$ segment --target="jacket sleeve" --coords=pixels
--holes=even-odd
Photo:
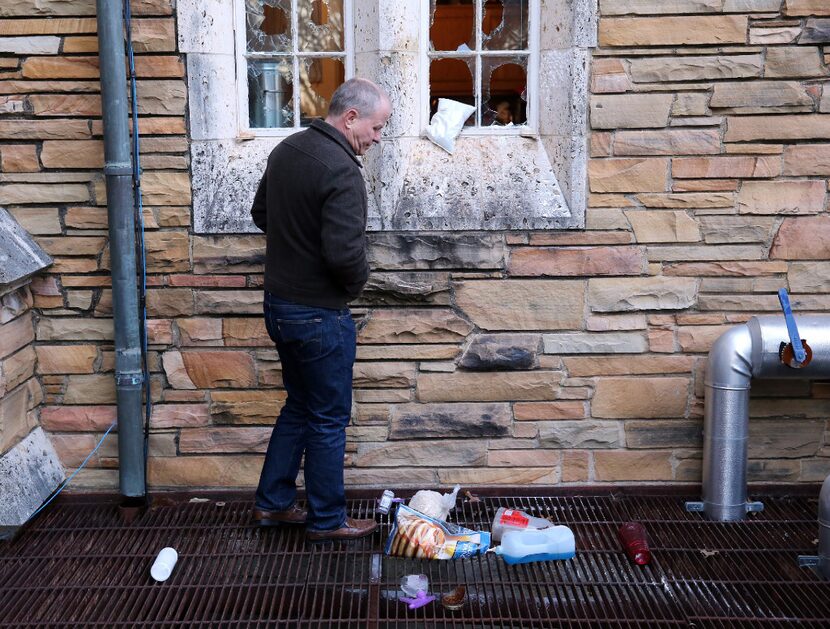
[[[369,270],[366,253],[366,197],[365,184],[361,175],[354,167],[346,167],[330,170],[325,175],[322,184],[321,239],[323,259],[332,276],[344,289],[350,299],[356,298],[362,290],[368,278]]]
[[[251,215],[254,223],[261,231],[266,232],[267,228],[266,190],[267,186],[266,180],[267,178],[267,168],[259,184],[251,209]]]

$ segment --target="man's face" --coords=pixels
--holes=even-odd
[[[364,155],[373,144],[379,143],[382,129],[386,124],[391,114],[391,106],[388,100],[384,98],[373,114],[361,117],[355,110],[353,116],[347,114],[347,139],[357,155]]]

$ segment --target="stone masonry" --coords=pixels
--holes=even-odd
[[[360,327],[353,422],[348,431],[346,478],[351,487],[700,482],[704,363],[713,341],[731,325],[778,309],[776,290],[788,286],[796,313],[830,313],[830,4],[825,0],[599,0],[598,41],[591,58],[589,188],[584,230],[420,233],[380,232],[371,234],[372,277],[354,312]],[[179,53],[173,0],[134,0],[147,253],[150,361],[153,403],[149,480],[152,487],[250,487],[255,484],[274,419],[284,399],[278,358],[260,320],[264,239],[261,235],[193,234],[185,55]],[[39,418],[67,469],[79,465],[115,417],[111,305],[94,0],[5,0],[0,8],[0,200],[56,262],[31,284],[33,308],[2,324],[0,343],[19,343],[22,333],[4,334],[11,324],[36,337],[15,379],[43,384],[44,405]],[[751,406],[750,481],[819,482],[830,472],[830,382],[757,382]],[[113,489],[117,486],[117,434],[112,434],[72,487]],[[19,384],[1,391],[4,406],[15,391],[30,392]],[[37,355],[36,381],[28,371]]]

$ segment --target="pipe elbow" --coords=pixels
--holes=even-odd
[[[752,372],[752,352],[753,342],[751,329],[745,323],[729,329],[720,336],[713,345],[708,356],[705,384],[710,387],[724,389],[734,389],[738,390],[749,389]]]

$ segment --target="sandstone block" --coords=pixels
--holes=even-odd
[[[809,18],[798,41],[799,44],[808,44],[812,43],[821,44],[827,44],[830,40],[830,19]]]
[[[193,254],[194,272],[199,274],[218,273],[258,273],[262,272],[265,259],[265,242],[264,237],[258,235],[242,236],[193,236]]]
[[[210,413],[213,424],[259,424],[273,426],[286,398],[286,392],[275,390],[254,390],[252,391],[211,391]]]
[[[186,351],[181,353],[184,368],[190,381],[198,388],[250,388],[255,386],[257,382],[255,366],[252,356],[246,352],[238,351]],[[176,352],[166,352],[164,358]],[[165,371],[167,372],[167,365],[165,361]],[[170,375],[168,371],[168,380]]]
[[[0,452],[6,452],[29,433],[35,424],[30,421],[28,414],[29,397],[27,389],[24,385],[15,389],[0,398]]]
[[[211,422],[207,404],[155,404],[153,408],[151,419],[151,428],[189,428],[205,426]]]
[[[391,407],[389,439],[395,440],[408,439],[419,439],[504,437],[508,435],[511,422],[510,408],[508,404],[464,403],[460,404],[401,404]]]
[[[576,232],[559,232],[531,233],[528,242],[519,244],[529,244],[535,247],[542,246],[557,246],[566,247],[629,244],[633,241],[630,234],[618,231],[601,231],[596,229],[588,232],[584,231]],[[619,227],[607,227],[608,230],[629,229],[623,220]]]
[[[267,449],[272,430],[268,427],[204,427],[202,428],[185,428],[181,430],[179,438],[179,451],[183,454],[239,453],[253,452],[258,453],[264,453]]]
[[[590,449],[613,448],[622,447],[621,425],[615,421],[597,421],[586,419],[574,421],[567,420],[545,423],[540,427],[539,442],[542,447],[568,449],[573,448]]]
[[[150,457],[148,471],[148,482],[155,487],[186,487],[190,488],[207,487],[254,487],[258,482],[262,464],[262,456],[234,455],[232,456],[193,456],[167,457]]]
[[[648,277],[644,278],[602,278],[590,279],[588,283],[588,304],[593,312],[618,312],[648,310],[680,310],[691,307],[695,303],[696,283],[694,279],[679,280],[671,277]]]
[[[761,245],[733,245],[731,246],[653,246],[648,248],[648,256],[650,261],[663,263],[684,260],[717,260],[722,259],[733,260],[742,259],[749,260],[756,259],[760,260],[766,257],[766,248]]]
[[[417,379],[417,391],[418,399],[423,402],[471,402],[552,400],[556,399],[562,372],[552,371],[532,371],[527,372],[493,373],[473,373],[457,372],[452,374],[434,373],[420,373]]]
[[[788,419],[784,421],[779,419],[769,420],[760,419],[751,421],[749,425],[749,457],[754,458],[795,458],[815,456],[823,442],[824,430],[824,420],[802,420]]]
[[[41,318],[38,323],[37,332],[37,341],[78,341],[82,342],[99,341],[113,341],[113,323],[111,319],[98,319],[61,317],[59,318]],[[0,348],[3,342],[0,341]]]
[[[268,335],[263,317],[248,317],[242,318],[235,317],[222,319],[222,334],[224,338],[224,345],[230,347],[240,346],[249,347],[273,347],[273,342]]]
[[[35,337],[31,311],[8,322],[0,325],[0,358],[4,358],[16,352],[33,341]]]
[[[460,468],[438,469],[439,482],[445,484],[449,487],[457,483],[463,486],[480,485],[505,485],[514,486],[539,485],[550,485],[559,483],[558,470],[548,467],[519,469],[511,468]]]
[[[661,242],[696,242],[700,240],[700,232],[697,222],[688,213],[680,211],[670,211],[662,212],[631,210],[626,210],[625,214],[633,228],[637,241],[642,243]]]
[[[528,247],[512,249],[507,271],[513,276],[574,276],[617,275],[638,275],[642,273],[646,262],[643,250],[638,247],[622,247],[551,248]]]
[[[184,347],[189,346],[223,346],[222,320],[212,318],[196,317],[194,318],[180,318],[176,320],[176,325],[178,329],[180,341],[179,345]]]
[[[825,260],[830,259],[830,216],[823,215],[812,217],[785,218],[780,227],[773,242],[769,257],[773,259],[806,260]]]
[[[811,111],[813,107],[813,101],[803,85],[794,81],[757,81],[753,82],[720,83],[715,84],[713,94],[709,104],[711,108],[721,108],[728,109],[734,113],[765,113],[795,111]]]
[[[602,0],[600,4],[602,15],[606,16],[629,15],[657,15],[693,13],[719,13],[723,8],[723,0]]]
[[[101,100],[99,95],[84,95],[36,94],[28,97],[28,101],[35,116],[85,116],[96,117],[101,115]]]
[[[18,120],[0,120],[0,140],[40,140],[63,139],[86,139],[90,138],[88,122],[84,120],[31,120],[22,119]]]
[[[676,158],[672,160],[672,176],[676,178],[767,178],[776,177],[781,174],[780,158],[764,156],[729,156],[721,157]]]
[[[830,7],[822,0],[785,0],[784,13],[789,16],[830,16]]]
[[[262,315],[262,307],[263,294],[261,290],[237,290],[203,291],[194,291],[197,314],[221,314],[240,315],[245,314]]]
[[[403,469],[385,468],[351,468],[347,467],[344,471],[345,482],[348,487],[366,487],[374,489],[383,486],[418,489],[424,487],[435,487],[438,482],[438,474],[435,470],[427,469],[413,469],[407,468]]]
[[[386,359],[410,361],[427,360],[452,360],[456,358],[460,350],[458,346],[453,344],[436,344],[432,345],[359,345],[357,349],[357,360],[381,360]]]
[[[175,389],[186,389],[191,390],[197,388],[187,373],[181,353],[177,351],[167,351],[162,356],[162,362],[164,371],[168,381],[169,386]]]
[[[641,378],[610,377],[598,379],[596,389],[591,405],[591,413],[593,417],[606,418],[660,418],[681,417],[685,415],[691,382],[690,378],[672,377],[661,378],[653,377]]]
[[[821,262],[796,262],[791,264],[787,275],[787,279],[790,291],[798,293],[815,293],[819,292],[824,293],[830,292],[830,262],[823,261]]]
[[[106,374],[72,375],[67,377],[67,383],[64,395],[64,404],[102,405],[114,404],[116,400],[115,376],[111,373]]]
[[[36,349],[38,364],[38,374],[71,374],[92,373],[94,369],[94,364],[98,354],[97,347],[93,345],[38,345]]]
[[[558,450],[524,449],[517,450],[492,450],[487,453],[487,465],[490,467],[509,467],[513,468],[534,467],[539,467],[543,466],[550,467],[559,466],[561,454]]]
[[[22,65],[22,77],[29,79],[97,79],[99,75],[98,57],[74,56],[70,57],[50,56],[35,56],[26,58]]]
[[[639,330],[646,328],[646,320],[644,315],[638,314],[625,314],[621,315],[608,315],[590,316],[586,318],[586,329],[593,332],[612,331]]]
[[[497,269],[502,267],[505,253],[504,237],[500,234],[446,234],[439,236],[427,234],[398,234],[386,232],[375,232],[368,234],[368,260],[372,269],[385,270],[472,269]]]
[[[501,371],[524,370],[532,369],[538,366],[538,356],[540,341],[539,335],[531,334],[506,334],[502,335],[480,334],[475,336],[465,351],[459,363],[459,367],[472,371]]]
[[[616,131],[614,149],[615,155],[627,156],[652,155],[663,155],[672,156],[679,155],[716,154],[721,152],[720,132],[716,129],[670,129],[655,131]]]
[[[696,276],[735,276],[739,277],[770,276],[786,273],[787,269],[786,262],[775,261],[751,262],[739,262],[721,262],[680,264],[665,265],[664,271],[667,275]]]
[[[191,186],[189,173],[158,171],[146,171],[142,177],[142,190],[144,202],[148,205],[189,205],[191,201]]]
[[[516,421],[538,421],[553,420],[582,419],[587,416],[584,402],[579,401],[561,401],[557,402],[518,402],[514,404],[513,409],[514,417]]]
[[[747,467],[747,478],[749,482],[797,482],[800,478],[801,465],[799,461],[752,460],[749,460]]]
[[[430,304],[451,305],[450,294],[449,273],[401,272],[403,273],[372,273],[357,304],[385,305],[418,304]]]
[[[60,406],[46,406],[41,409],[40,420],[41,425],[45,430],[53,432],[74,432],[105,431],[117,418],[117,406],[88,406],[84,405],[76,406],[62,405]]]
[[[784,154],[783,175],[788,177],[813,176],[830,177],[830,144],[808,144],[806,145],[792,145],[784,148]]]
[[[76,237],[70,236],[64,236],[60,237],[39,237],[35,240],[46,252],[53,256],[98,256],[102,251],[106,242],[105,237],[80,236]]]
[[[415,363],[363,363],[359,362],[354,365],[353,386],[357,388],[408,388],[415,385],[416,369]]]
[[[591,191],[599,193],[628,192],[659,192],[667,189],[667,183],[668,159],[646,159],[606,159],[589,161],[588,167]]]
[[[191,289],[181,288],[165,288],[161,289],[149,289],[147,292],[147,308],[148,316],[155,317],[174,317],[191,316],[193,313],[193,297]]]
[[[763,70],[763,57],[759,54],[742,54],[740,55],[704,56],[649,57],[632,59],[629,63],[629,74],[636,83],[659,83],[675,81],[699,81],[761,77]]]
[[[598,451],[594,453],[594,459],[595,481],[647,481],[672,480],[672,470],[669,451],[651,450],[644,452],[620,450],[622,451]]]
[[[560,280],[492,280],[488,281],[471,281],[460,283],[456,289],[456,304],[479,327],[486,330],[542,330],[575,329],[581,328],[584,303],[584,283],[580,281]]]
[[[591,93],[595,94],[621,92],[626,92],[632,89],[633,85],[626,73],[626,69],[621,60],[612,58],[597,58],[592,62],[591,83]]]
[[[562,452],[561,468],[562,470],[562,482],[570,483],[573,482],[585,482],[589,480],[590,468],[590,455],[588,451],[570,450],[566,450]]]
[[[760,140],[768,141],[779,140],[783,141],[798,140],[830,140],[830,115],[814,114],[795,114],[791,115],[759,116],[731,116],[727,118],[727,130],[724,137],[725,142],[742,142]]]
[[[5,145],[0,148],[0,167],[4,173],[23,172],[37,172],[39,167],[35,144],[17,144],[15,145]]]
[[[739,212],[743,214],[813,214],[821,212],[825,205],[827,184],[824,180],[807,180],[803,181],[744,181],[738,196],[738,204]]]
[[[691,352],[704,353],[709,351],[716,340],[732,326],[725,326],[715,325],[709,326],[704,325],[702,326],[682,326],[678,328],[678,342],[682,351],[687,352]]]
[[[571,333],[543,334],[544,352],[548,354],[575,354],[598,353],[602,354],[625,353],[642,353],[647,351],[647,342],[645,336],[639,332],[604,332],[600,333],[582,332],[575,332]]]
[[[34,204],[41,203],[82,203],[90,200],[90,193],[87,185],[76,184],[6,184],[0,186],[0,205]]]
[[[3,360],[0,360],[0,398],[8,391],[9,391],[21,384],[34,375],[36,360],[36,355],[33,347],[27,346]]]
[[[93,169],[102,168],[104,163],[103,142],[98,140],[54,140],[43,142],[41,153],[41,161],[45,168],[63,168],[68,169],[89,168]]]
[[[371,312],[365,325],[359,333],[359,343],[437,343],[458,342],[465,338],[474,327],[451,309],[435,309],[411,311],[383,309]]]
[[[668,46],[722,44],[743,44],[746,40],[748,21],[747,16],[731,15],[706,16],[615,18],[607,18],[599,21],[599,42],[601,46],[650,46],[659,45]]]
[[[369,443],[360,443],[354,460],[357,467],[395,467],[402,466],[425,467],[444,467],[485,465],[487,456],[486,441],[472,440],[446,440],[432,441]]]
[[[752,45],[760,45],[793,44],[801,33],[801,26],[765,26],[761,24],[756,27],[750,26],[750,32],[749,43]]]
[[[621,94],[617,95],[596,95],[591,98],[590,105],[590,119],[592,128],[597,129],[644,128],[661,128],[667,126],[674,96],[670,94]]]

